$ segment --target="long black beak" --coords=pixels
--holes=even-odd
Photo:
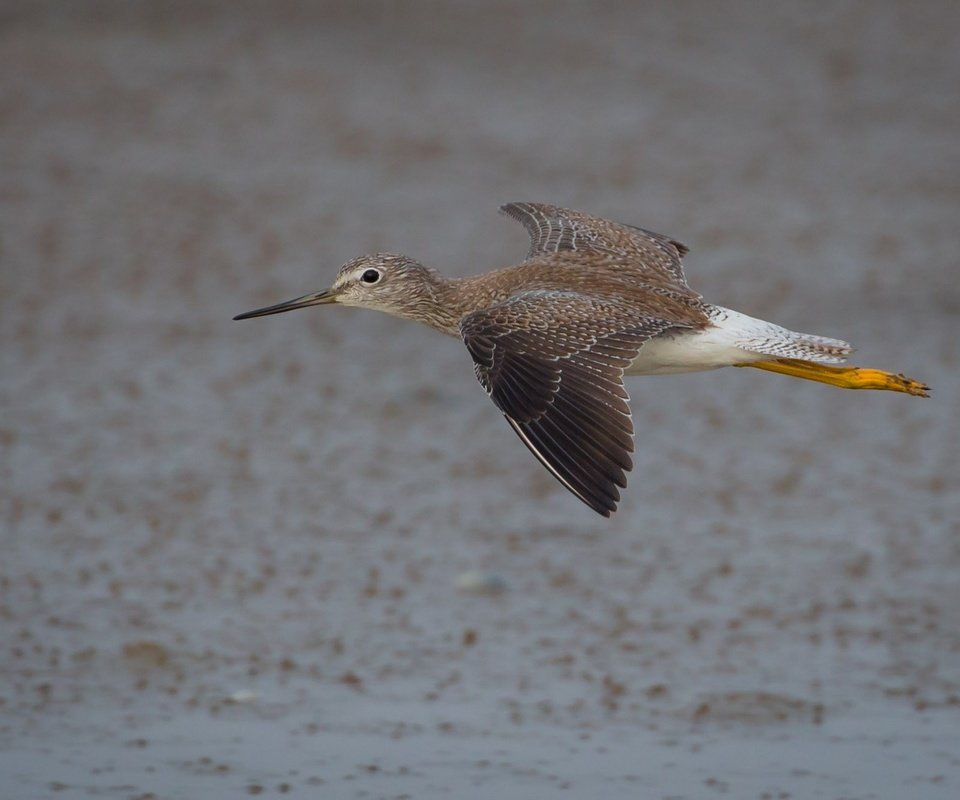
[[[336,302],[336,295],[328,290],[306,295],[289,301],[239,314],[232,319],[239,320],[275,314],[315,305],[328,304]]]

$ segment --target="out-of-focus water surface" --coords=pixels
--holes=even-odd
[[[624,798],[956,798],[960,789],[960,348],[960,60],[958,7],[946,2],[567,4],[4,3],[0,11],[0,331],[1,335],[0,794],[19,798],[384,797]],[[691,245],[687,276],[711,300],[792,327],[856,342],[856,363],[907,372],[933,385],[933,399],[842,391],[749,370],[631,380],[639,454],[620,513],[607,522],[582,506],[535,463],[479,388],[462,344],[382,315],[329,307],[239,323],[231,315],[325,287],[341,262],[364,251],[399,250],[458,276],[518,261],[526,250],[524,231],[495,212],[510,199],[553,202],[661,230]]]

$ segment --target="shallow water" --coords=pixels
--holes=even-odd
[[[270,13],[227,5],[84,4],[6,4],[0,24],[2,447],[3,560],[0,564],[0,784],[6,797],[555,797],[698,797],[955,798],[960,784],[960,436],[957,432],[960,217],[957,14],[948,4],[847,3],[802,10],[683,3],[652,7],[397,8],[283,5]],[[637,463],[617,516],[603,521],[568,495],[527,453],[478,387],[462,344],[378,314],[326,308],[234,324],[232,314],[325,287],[340,263],[362,251],[401,250],[457,275],[517,261],[527,248],[522,229],[495,214],[498,203],[526,199],[560,203],[664,231],[691,245],[687,276],[711,300],[791,327],[854,341],[859,364],[904,371],[933,385],[933,399],[842,391],[743,369],[630,381],[638,435]]]

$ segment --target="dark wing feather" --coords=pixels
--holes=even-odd
[[[585,250],[637,260],[645,265],[649,270],[662,273],[677,285],[687,288],[681,259],[689,250],[685,245],[669,237],[634,226],[610,221],[576,211],[539,203],[513,202],[500,207],[501,212],[520,222],[527,230],[531,243],[528,258],[568,251]]]
[[[517,434],[550,472],[568,489],[597,512],[607,517],[616,510],[620,489],[626,486],[626,473],[632,468],[633,428],[622,375],[646,340],[677,324],[643,316],[617,302],[573,292],[535,291],[522,293],[492,307],[469,314],[461,322],[461,334],[474,361],[477,377]]]

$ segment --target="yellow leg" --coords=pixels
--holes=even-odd
[[[849,389],[887,390],[901,392],[920,397],[929,397],[929,386],[900,374],[895,374],[875,369],[828,365],[795,359],[777,359],[737,365],[756,368]]]

